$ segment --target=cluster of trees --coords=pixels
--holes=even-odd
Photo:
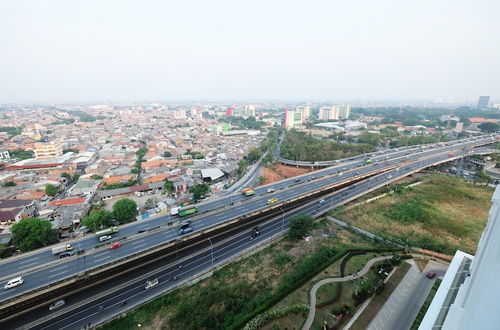
[[[238,126],[239,129],[253,129],[260,130],[264,125],[265,127],[265,123],[261,121],[257,121],[254,116],[251,116],[247,118],[237,117],[224,117],[219,119],[220,121],[229,123],[235,126]]]
[[[8,181],[2,184],[4,185],[1,186],[6,187],[11,187],[16,186],[16,183],[12,181]]]
[[[102,187],[103,190],[108,190],[122,188],[133,186],[139,183],[138,182],[138,181],[134,179],[131,179],[126,182],[116,183],[108,184],[110,183],[104,183]]]
[[[20,135],[22,132],[22,127],[0,127],[0,132],[7,132],[10,137],[17,136],[15,135]]]
[[[15,150],[9,151],[10,157],[13,158],[17,158],[21,160],[29,159],[34,157],[34,153],[31,151],[21,149],[17,149]]]
[[[193,199],[195,202],[205,197],[205,195],[209,193],[210,192],[210,188],[207,184],[203,183],[201,184],[197,184],[189,188],[189,192],[193,194]]]
[[[164,182],[163,190],[164,194],[170,195],[173,191],[174,189],[174,183],[167,179],[165,179]]]
[[[97,231],[103,228],[111,226],[115,220],[121,223],[128,223],[134,221],[138,213],[137,206],[136,202],[130,199],[126,198],[118,201],[113,205],[112,211],[103,210],[103,209],[96,210],[92,210],[87,216],[83,218],[82,223],[84,225],[91,231]]]
[[[94,122],[97,118],[89,114],[82,111],[77,110],[73,111],[67,110],[60,110],[67,113],[78,117],[80,122]],[[106,118],[104,117],[100,116],[102,117],[100,118]]]
[[[248,166],[248,161],[245,159],[243,159],[238,162],[238,167],[236,173],[237,171],[237,178],[240,179],[243,177],[247,170]]]
[[[290,230],[287,234],[287,238],[290,240],[299,240],[306,236],[309,231],[313,229],[313,220],[310,216],[301,214],[292,217],[289,221]]]
[[[51,184],[47,184],[45,187],[45,193],[49,196],[53,197],[57,195],[58,191],[57,187]]]
[[[497,123],[493,123],[487,122],[486,123],[482,123],[478,125],[478,127],[482,132],[489,133],[495,133],[499,130],[499,126]]]
[[[332,160],[345,158],[368,152],[372,152],[376,149],[372,145],[366,144],[347,144],[335,142],[329,139],[325,139],[317,138],[303,132],[291,130],[287,132],[281,147],[281,156],[287,159],[303,161],[313,161]]]
[[[203,153],[195,151],[191,151],[190,149],[187,149],[185,153],[185,155],[191,155],[193,159],[204,159],[205,155],[204,157]]]
[[[13,244],[19,248],[23,252],[29,251],[41,247],[58,242],[59,238],[59,232],[53,229],[51,224],[48,220],[36,218],[26,218],[28,219],[23,219],[13,225],[11,227]]]
[[[145,146],[142,146],[136,153],[136,154],[138,157],[138,158],[134,166],[131,171],[131,173],[135,174],[139,174],[141,171],[142,162],[145,161],[144,158],[148,150]]]

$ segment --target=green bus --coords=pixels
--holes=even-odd
[[[111,227],[100,231],[98,231],[94,234],[98,237],[106,235],[109,235],[118,232],[118,230],[116,226],[113,226],[115,227]]]
[[[372,159],[370,158],[369,158],[364,161],[365,165],[367,164],[371,164],[372,163]]]
[[[190,205],[185,207],[179,208],[178,213],[179,216],[184,216],[188,215],[193,214],[199,211],[199,209],[197,206],[193,205]]]

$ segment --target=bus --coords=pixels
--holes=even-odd
[[[371,164],[372,163],[372,159],[370,158],[369,158],[364,161],[365,165],[367,164]]]
[[[113,227],[111,227],[97,232],[94,234],[98,237],[106,235],[110,235],[118,232],[118,230],[116,226]]]
[[[251,196],[255,194],[255,189],[253,187],[250,187],[243,189],[242,192],[245,196]]]
[[[197,206],[193,205],[188,205],[190,206],[183,207],[178,209],[178,215],[182,217],[188,215],[193,214],[199,211],[199,209]]]

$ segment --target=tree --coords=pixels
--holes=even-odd
[[[52,196],[52,197],[56,195],[58,191],[56,187],[55,186],[51,184],[47,184],[45,187],[45,192],[48,196]]]
[[[287,235],[289,240],[298,240],[305,236],[313,227],[313,219],[307,215],[300,214],[292,217],[289,221],[290,225],[290,229]]]
[[[173,191],[174,186],[173,182],[172,182],[167,179],[165,179],[163,188],[164,190],[167,194],[171,194]]]
[[[93,180],[102,180],[103,178],[103,176],[96,174],[92,174],[90,178]]]
[[[110,211],[102,210],[92,210],[89,215],[85,216],[82,221],[83,225],[85,225],[89,230],[96,231],[102,228],[110,226],[112,223],[112,214]]]
[[[494,133],[498,131],[499,127],[499,125],[495,123],[485,122],[487,123],[482,123],[478,125],[478,128],[482,130],[481,131],[488,133]]]
[[[246,171],[248,166],[248,162],[245,160],[243,159],[239,161],[238,165],[237,174],[238,178],[241,178],[244,174]]]
[[[151,209],[156,207],[157,203],[157,199],[155,198],[148,198],[146,202],[145,201],[145,206],[143,206],[147,209]]]
[[[190,188],[189,187],[189,192],[193,194],[193,199],[196,201],[201,199],[210,191],[210,187],[206,184],[202,183],[204,184],[197,184]]]
[[[247,158],[250,162],[254,162],[260,159],[263,154],[263,152],[258,148],[251,148],[249,152]]]
[[[16,186],[16,183],[12,181],[7,181],[9,182],[5,182],[3,185],[3,187],[9,187]]]
[[[479,171],[475,173],[475,179],[479,182],[485,183],[486,186],[492,179],[489,175],[482,171]]]
[[[57,231],[53,229],[51,224],[48,220],[36,218],[28,218],[20,220],[20,221],[12,226],[11,230],[13,235],[13,243],[23,252],[29,251],[37,248],[58,242],[58,237],[59,235]]]
[[[267,180],[267,178],[263,176],[259,176],[258,180],[259,178],[259,183],[262,184]]]
[[[126,198],[118,201],[113,205],[113,214],[116,219],[122,223],[127,223],[133,221],[138,214],[136,202],[130,199]]]
[[[163,156],[166,158],[171,157],[172,156],[171,152],[167,151],[165,151]]]

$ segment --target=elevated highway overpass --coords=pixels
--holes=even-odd
[[[270,206],[266,204],[268,196],[265,192],[267,187],[257,189],[258,193],[256,197],[243,200],[240,195],[240,200],[232,203],[232,207],[220,210],[208,211],[205,215],[196,217],[194,224],[195,231],[192,235],[179,238],[177,234],[177,228],[160,229],[141,236],[137,235],[129,240],[118,250],[99,249],[74,259],[61,262],[57,261],[46,265],[41,269],[25,274],[25,284],[11,291],[3,291],[1,297],[0,308],[18,301],[17,297],[38,290],[44,286],[62,282],[66,279],[100,269],[104,270],[111,261],[115,264],[128,259],[132,259],[134,255],[141,254],[148,250],[171,244],[192,240],[201,235],[207,234],[229,224],[280,210],[302,199],[320,196],[340,187],[370,176],[380,176],[384,174],[377,174],[388,171],[396,171],[397,165],[404,165],[399,167],[401,175],[392,178],[395,179],[405,173],[402,168],[408,164],[408,171],[413,170],[409,163],[413,162],[417,164],[413,171],[433,165],[432,158],[437,163],[464,156],[458,153],[453,158],[448,153],[453,150],[466,150],[475,146],[491,143],[493,139],[489,138],[461,141],[449,146],[444,146],[426,151],[411,153],[411,149],[394,153],[391,158],[387,156],[377,156],[384,158],[374,159],[374,164],[367,166],[354,162],[333,168],[307,174],[301,177],[299,183],[294,180],[287,180],[287,184],[273,194],[273,197],[279,198],[279,202]],[[361,186],[355,185],[349,192],[356,193]],[[364,180],[368,188],[373,181]],[[440,155],[441,159],[434,159],[433,155]],[[390,177],[383,184],[392,181]],[[343,198],[338,199],[341,203]]]

